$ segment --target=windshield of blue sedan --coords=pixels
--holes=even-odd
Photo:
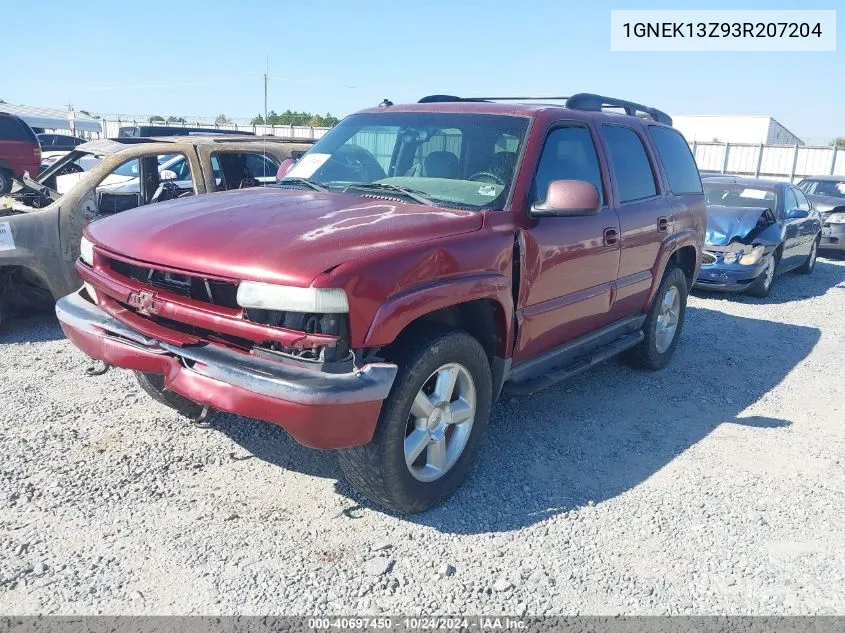
[[[529,120],[525,117],[466,113],[386,112],[357,114],[346,118],[314,145],[286,175],[280,183],[294,185],[305,180],[333,191],[388,197],[402,197],[401,189],[430,204],[475,209],[502,209],[513,184],[518,157],[522,148]]]
[[[708,205],[713,206],[736,207],[757,207],[775,210],[777,206],[777,194],[774,188],[766,188],[739,184],[709,183],[705,180],[704,185],[705,198]]]

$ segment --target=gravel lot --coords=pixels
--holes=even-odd
[[[84,376],[87,359],[66,340],[52,317],[18,322],[0,337],[0,443],[0,612],[8,614],[364,613],[720,613],[845,613],[845,260],[821,259],[813,276],[785,275],[767,300],[713,295],[692,296],[683,340],[673,363],[661,373],[637,373],[613,361],[538,395],[498,404],[478,467],[469,483],[445,506],[412,518],[391,516],[365,502],[342,481],[333,453],[302,449],[275,426],[217,413],[214,430],[199,430],[143,394],[128,371],[116,370],[96,379]]]

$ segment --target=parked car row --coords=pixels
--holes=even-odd
[[[682,336],[688,293],[693,286],[767,294],[777,273],[793,268],[812,272],[823,225],[803,189],[786,184],[733,178],[701,179],[687,142],[664,113],[654,107],[592,94],[577,94],[561,105],[432,95],[410,105],[383,104],[345,118],[310,149],[262,138],[202,138],[97,141],[82,145],[34,179],[25,177],[13,193],[4,223],[12,248],[0,254],[6,296],[36,288],[55,308],[65,334],[86,354],[111,366],[131,369],[149,396],[200,422],[212,408],[278,424],[305,446],[336,450],[346,478],[371,500],[399,512],[416,513],[444,501],[463,483],[480,449],[493,404],[502,393],[529,394],[569,378],[615,355],[634,367],[657,371],[668,364]],[[87,169],[80,162],[93,156],[100,161]]]

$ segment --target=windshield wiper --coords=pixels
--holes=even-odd
[[[288,178],[284,178],[276,184],[281,185],[300,185],[305,186],[313,190],[323,192],[328,192],[327,188],[315,182],[305,178],[295,177],[290,177]]]
[[[343,191],[357,190],[383,192],[389,192],[401,195],[418,203],[428,206],[437,206],[432,200],[430,196],[424,192],[417,190],[388,183],[357,183],[346,186]]]

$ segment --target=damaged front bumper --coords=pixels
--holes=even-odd
[[[372,439],[383,401],[389,393],[397,372],[397,365],[388,363],[370,363],[353,372],[342,374],[330,374],[278,361],[264,359],[212,344],[177,346],[145,336],[122,323],[88,300],[84,289],[58,300],[55,310],[63,330],[71,341],[89,356],[116,366],[142,372],[164,375],[166,388],[198,403],[217,409],[277,424],[286,429],[297,442],[313,448],[341,448],[366,444]]]
[[[717,291],[732,292],[741,292],[749,288],[766,269],[766,256],[753,265],[743,265],[738,263],[728,264],[720,261],[710,264],[702,264],[699,274],[694,283],[695,288]]]

